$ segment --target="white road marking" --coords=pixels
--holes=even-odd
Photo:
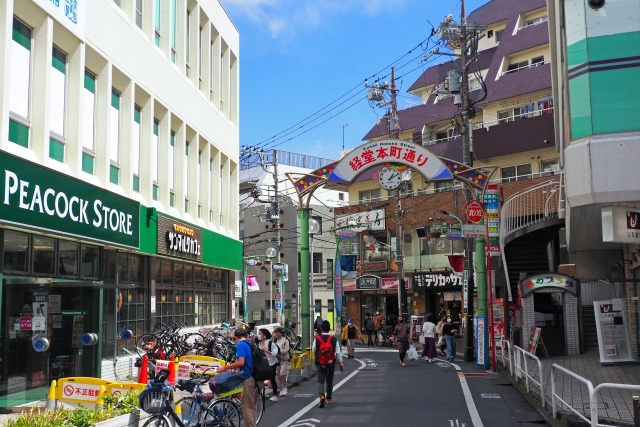
[[[290,426],[295,423],[298,419],[311,409],[319,404],[319,398],[316,398],[309,404],[296,413],[291,417],[282,423],[281,423],[279,427],[286,427]],[[366,364],[354,358],[362,365],[357,369],[355,370],[346,377],[336,385],[334,387],[334,392],[340,388],[344,384],[361,371],[366,365]]]
[[[464,374],[461,369],[457,364],[451,362],[447,362],[452,366],[458,371],[458,375],[467,406],[471,419],[472,423],[474,427],[484,427],[476,407]]]

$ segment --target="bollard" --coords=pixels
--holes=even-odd
[[[52,380],[51,385],[46,397],[46,409],[49,410],[54,410],[56,406],[56,396],[57,380]]]
[[[634,396],[632,397],[633,403],[633,411],[634,423],[634,427],[640,427],[640,397],[638,396]]]
[[[106,388],[103,384],[99,390],[99,394],[95,405],[95,409],[102,409],[104,406],[104,396],[106,393]]]
[[[301,374],[304,379],[310,379],[312,376],[312,372],[310,366],[311,353],[311,349],[307,347],[301,358]]]

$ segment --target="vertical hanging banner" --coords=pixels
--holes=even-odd
[[[484,200],[486,220],[489,242],[488,247],[489,255],[499,255],[501,250],[499,242],[500,236],[500,213],[499,200],[498,185],[492,184],[487,186],[484,195]]]

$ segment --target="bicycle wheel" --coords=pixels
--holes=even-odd
[[[179,400],[176,404],[176,409],[179,405],[181,411],[183,423],[186,427],[198,426],[201,418],[202,412],[203,407],[197,400],[195,396],[188,396]]]
[[[136,342],[136,351],[140,357],[147,355],[150,359],[154,356],[158,349],[158,337],[153,334],[143,334]]]
[[[147,422],[142,426],[145,427],[173,427],[171,421],[167,416],[163,415],[156,415],[151,417],[147,420]]]
[[[218,399],[208,406],[203,418],[202,427],[240,427],[241,412],[239,408],[232,400],[224,399]]]
[[[137,373],[137,369],[135,367],[135,358],[129,357],[116,357],[113,362],[114,374],[115,378],[119,381],[136,381],[138,377]]]
[[[258,398],[257,406],[256,411],[256,424],[259,424],[263,415],[265,408],[265,395],[264,388],[261,388],[260,394]]]

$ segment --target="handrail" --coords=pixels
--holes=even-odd
[[[587,385],[589,396],[591,396],[594,389],[592,382],[569,370],[557,364],[553,363],[551,369],[552,395],[552,410],[553,418],[557,418],[556,400],[561,402],[572,411],[582,419],[587,422],[591,421],[585,417],[573,408],[572,408],[570,404],[562,399],[559,395],[556,395],[555,375],[554,370],[559,370],[583,383]]]
[[[563,171],[556,171],[554,178],[517,192],[504,202],[501,210],[500,233],[500,247],[504,248],[507,237],[512,233],[549,218],[556,217],[563,217],[564,209],[564,188]],[[505,253],[503,249],[501,253],[506,281],[510,283],[508,267]],[[509,298],[511,298],[510,286],[508,286]]]
[[[545,407],[544,381],[542,364],[541,360],[536,356],[518,346],[514,345],[513,348],[516,352],[516,382],[519,378],[518,371],[525,373],[525,383],[527,392],[530,392],[530,381],[539,386],[542,408],[546,408]],[[539,381],[536,381],[533,377],[529,375],[529,368],[526,359],[529,358],[536,361],[538,365],[539,377]],[[521,358],[524,359],[524,371],[522,370],[521,363]]]
[[[598,401],[597,397],[601,390],[607,388],[616,389],[620,389],[634,391],[640,391],[640,385],[621,384],[615,383],[601,383],[594,388],[590,393],[590,400],[591,422],[591,426],[594,427],[602,426],[609,427],[608,425],[598,424],[598,412],[597,405]]]

